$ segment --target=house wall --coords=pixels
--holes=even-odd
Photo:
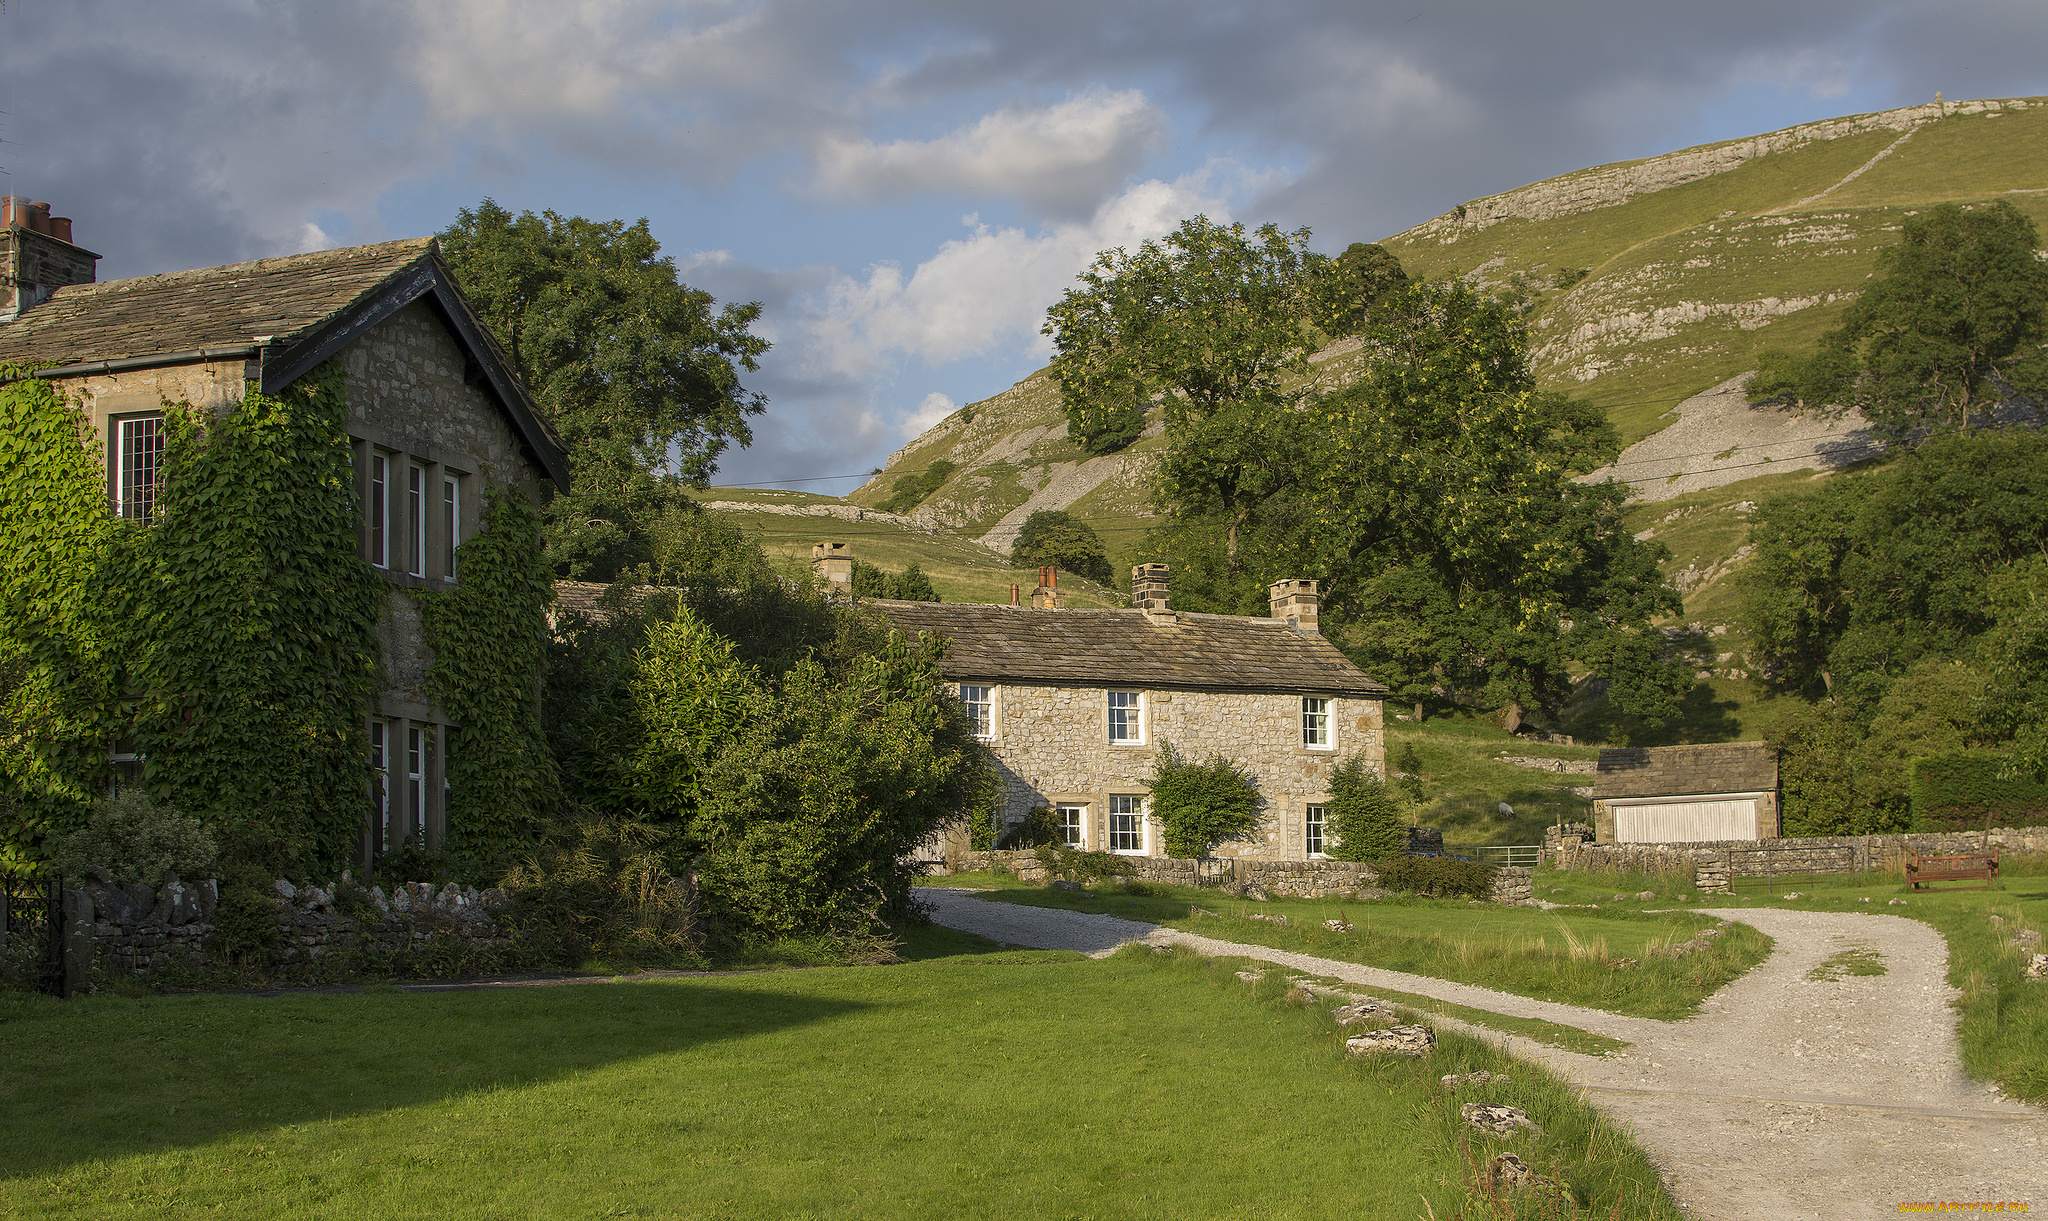
[[[1330,749],[1311,749],[1302,744],[1300,693],[1143,691],[1144,738],[1141,744],[1110,743],[1106,690],[1022,684],[996,684],[989,746],[996,757],[1001,784],[1001,815],[1008,824],[1021,821],[1034,806],[1087,805],[1083,847],[1092,851],[1109,849],[1109,798],[1118,795],[1145,795],[1160,741],[1169,741],[1185,756],[1199,760],[1218,753],[1245,765],[1254,775],[1265,805],[1260,828],[1249,841],[1220,844],[1214,854],[1220,857],[1305,860],[1304,806],[1329,800],[1328,777],[1338,761],[1360,752],[1374,770],[1384,775],[1384,720],[1379,700],[1330,698],[1334,741]],[[1159,825],[1148,816],[1145,856],[1165,855]]]

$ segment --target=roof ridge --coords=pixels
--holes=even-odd
[[[288,270],[294,265],[322,261],[342,262],[355,257],[369,258],[393,252],[394,248],[407,247],[426,253],[435,249],[436,238],[428,236],[259,258],[233,263],[185,269],[62,287],[57,292],[73,297],[99,294],[105,292],[131,291],[233,272],[268,272]]]

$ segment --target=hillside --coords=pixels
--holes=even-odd
[[[2048,98],[1933,104],[1839,119],[1577,172],[1466,203],[1384,242],[1414,275],[1457,276],[1522,303],[1542,384],[1599,402],[1634,445],[1608,473],[1633,483],[1644,530],[1674,534],[1674,575],[1687,593],[1689,619],[1725,625],[1731,602],[1725,579],[1739,561],[1743,508],[1764,490],[1792,486],[1870,454],[1852,420],[1836,425],[1746,407],[1738,387],[1762,347],[1808,348],[1835,321],[1907,214],[1937,202],[2006,198],[2048,228]],[[907,516],[916,524],[955,531],[1004,556],[1025,516],[1040,508],[1066,508],[1094,524],[1121,571],[1148,527],[1146,460],[1161,444],[1156,431],[1120,454],[1090,460],[1067,439],[1056,387],[1042,371],[994,397],[963,408],[908,445],[846,502],[869,510],[892,494],[898,479],[947,460],[958,469]],[[1340,342],[1316,355],[1324,376],[1343,378],[1355,360],[1356,343]]]

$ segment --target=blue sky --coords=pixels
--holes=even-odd
[[[51,202],[112,278],[434,232],[486,195],[509,207],[648,221],[687,279],[724,300],[760,300],[773,349],[748,384],[771,399],[751,448],[727,456],[721,482],[799,481],[866,471],[953,407],[998,392],[1045,362],[1041,314],[1096,250],[1155,237],[1193,213],[1313,228],[1319,250],[1387,236],[1469,199],[1586,166],[1928,99],[2048,95],[2048,6],[2033,0],[1922,3],[1593,0],[1535,5],[1523,0],[1274,0],[1256,5],[1187,0],[1041,0],[1037,3],[813,0],[372,0],[317,4],[228,0],[8,0],[0,15],[0,190]],[[837,493],[858,480],[787,483]]]

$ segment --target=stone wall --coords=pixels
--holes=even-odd
[[[1982,852],[1991,847],[2007,853],[2048,851],[2048,827],[1989,831],[1829,837],[1799,837],[1755,841],[1643,844],[1587,843],[1569,835],[1544,850],[1544,861],[1564,869],[1613,868],[1652,873],[1675,872],[1691,874],[1701,889],[1715,889],[1731,880],[1794,873],[1854,873],[1883,868],[1918,855],[1943,855]]]
[[[1301,694],[1149,690],[1144,692],[1142,743],[1112,744],[1108,740],[1104,689],[1005,683],[995,688],[991,749],[998,761],[1003,818],[1014,825],[1037,806],[1080,805],[1087,807],[1082,848],[1103,851],[1109,846],[1108,809],[1111,796],[1145,796],[1160,741],[1169,741],[1191,760],[1218,753],[1244,764],[1255,777],[1264,805],[1262,824],[1249,840],[1218,845],[1218,857],[1306,861],[1304,806],[1329,801],[1328,776],[1339,760],[1360,752],[1376,771],[1384,772],[1384,714],[1379,700],[1331,698],[1330,709],[1334,741],[1329,750],[1303,747]],[[1161,826],[1148,816],[1145,857],[1163,852]]]
[[[1211,887],[1233,896],[1261,899],[1273,897],[1308,898],[1349,897],[1363,891],[1377,891],[1378,874],[1370,864],[1329,860],[1262,860],[1254,858],[1207,858],[1198,860],[1162,857],[1125,857],[1133,868],[1133,880],[1185,887]],[[998,866],[1027,882],[1043,884],[1051,880],[1033,850],[965,853],[934,872],[984,872]],[[1518,903],[1533,898],[1533,871],[1524,867],[1496,867],[1493,897],[1495,902]]]
[[[453,938],[475,950],[503,951],[510,942],[494,916],[512,901],[504,890],[406,883],[387,892],[377,886],[348,890],[349,885],[299,888],[282,879],[276,886],[280,947],[277,966],[309,966],[331,953],[350,950],[399,951],[417,949],[438,938]],[[209,947],[220,893],[217,881],[182,882],[174,878],[155,888],[140,884],[116,884],[97,877],[65,893],[65,915],[74,982],[92,972],[108,975],[148,975],[173,966],[202,970],[219,965]]]

